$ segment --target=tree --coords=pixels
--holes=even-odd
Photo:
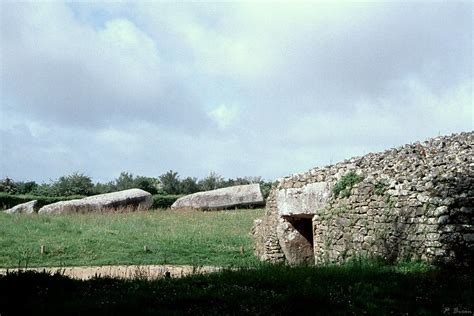
[[[135,183],[135,187],[143,190],[148,192],[152,194],[157,194],[158,192],[157,185],[158,180],[154,178],[153,178],[141,176],[135,178],[134,183]]]
[[[200,181],[199,182],[200,188],[204,191],[214,190],[223,187],[224,179],[223,177],[212,171],[207,177]]]
[[[135,184],[134,177],[132,173],[124,172],[123,171],[115,181],[116,190],[121,191],[121,190],[125,190],[135,188]]]
[[[43,183],[39,185],[34,189],[32,193],[33,195],[42,196],[58,196],[57,189],[54,184],[53,182],[51,183]]]
[[[117,191],[117,187],[114,181],[109,181],[111,182],[103,183],[96,183],[94,189],[95,194],[100,194],[109,193]]]
[[[164,174],[159,177],[161,183],[163,187],[163,190],[168,194],[179,194],[180,188],[180,182],[179,178],[178,173],[171,170]]]
[[[197,178],[188,177],[181,181],[180,186],[180,193],[185,194],[190,194],[201,191],[200,190],[200,188],[197,182]]]
[[[17,191],[17,187],[14,181],[8,177],[5,177],[7,178],[1,180],[0,183],[0,192],[10,193],[11,194],[15,194]]]
[[[33,181],[28,181],[30,182],[17,182],[17,193],[20,194],[30,194],[35,191],[35,190],[38,186],[38,184],[37,183]]]
[[[57,195],[61,196],[78,195],[89,195],[93,194],[94,185],[93,184],[91,178],[82,174],[76,172],[71,175],[60,177],[53,185],[55,189]]]

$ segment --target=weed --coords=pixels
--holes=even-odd
[[[335,197],[340,197],[345,198],[350,196],[350,192],[353,186],[363,180],[363,177],[358,175],[353,171],[349,171],[346,175],[342,176],[339,180],[334,186],[332,190]]]
[[[388,188],[388,184],[382,181],[378,181],[374,186],[374,191],[375,195],[382,196],[384,195]]]

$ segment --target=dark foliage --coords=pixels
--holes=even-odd
[[[169,208],[178,198],[182,196],[183,195],[154,195],[153,198],[153,203],[152,208],[157,209],[162,209]]]
[[[65,314],[82,315],[94,313],[105,315],[119,314],[142,315],[174,314],[207,315],[241,315],[356,314],[387,315],[416,314],[426,315],[463,313],[471,315],[474,310],[474,276],[468,271],[431,270],[424,272],[402,272],[386,267],[375,267],[353,266],[313,268],[309,267],[264,266],[254,269],[246,269],[215,274],[193,276],[180,279],[165,279],[150,281],[145,279],[125,280],[106,278],[97,278],[86,281],[76,281],[63,276],[29,272],[13,273],[0,277],[0,310],[3,315],[21,314],[26,315],[50,315]]]
[[[61,201],[84,198],[80,195],[57,197],[44,196],[26,195],[16,195],[4,193],[0,193],[0,209],[7,209],[15,206],[19,204],[28,202],[34,200],[38,200],[36,207],[38,209],[45,205]]]

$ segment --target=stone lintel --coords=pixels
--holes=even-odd
[[[317,214],[319,210],[324,209],[331,196],[331,192],[329,184],[326,182],[317,182],[308,184],[300,188],[295,188],[281,189],[276,192],[276,204],[279,216],[301,216]]]

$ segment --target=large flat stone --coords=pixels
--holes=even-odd
[[[12,208],[5,210],[5,213],[10,214],[31,214],[35,213],[35,207],[37,203],[37,200],[33,200],[28,202],[17,205]]]
[[[331,196],[331,192],[329,184],[325,182],[318,182],[314,183],[308,184],[300,188],[279,189],[276,194],[276,204],[278,212],[280,216],[309,215],[315,214],[326,206],[327,202]]]
[[[264,205],[264,199],[261,192],[259,184],[252,184],[248,185],[242,185],[224,188],[210,191],[200,192],[185,196],[178,199],[171,207],[173,209],[185,208],[202,209],[221,209],[238,206],[253,206]]]
[[[47,205],[41,208],[38,212],[38,214],[58,214],[81,213],[98,212],[104,210],[110,210],[124,208],[129,208],[133,210],[139,210],[148,209],[152,204],[152,195],[144,190],[138,189],[130,189],[127,190],[104,194],[87,197],[86,198],[59,202]]]

